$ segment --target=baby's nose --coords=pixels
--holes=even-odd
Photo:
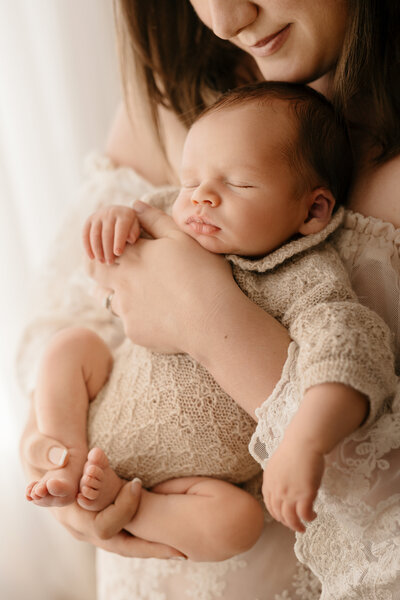
[[[220,203],[220,199],[219,195],[215,192],[209,189],[203,189],[199,186],[194,192],[192,196],[191,201],[193,205],[207,205],[211,207],[217,207]]]

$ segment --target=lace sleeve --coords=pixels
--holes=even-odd
[[[78,200],[54,242],[48,259],[40,275],[36,278],[29,295],[30,303],[28,322],[20,341],[17,357],[17,374],[20,385],[26,394],[34,389],[37,369],[42,351],[50,338],[59,330],[66,327],[84,325],[96,331],[112,347],[116,347],[123,339],[123,332],[120,322],[94,300],[91,294],[91,282],[85,273],[83,265],[83,252],[81,240],[82,225],[87,216],[100,207],[109,204],[130,204],[136,199],[152,191],[154,187],[129,168],[116,168],[108,158],[100,155],[93,155],[87,158],[85,166],[85,179],[79,194]]]

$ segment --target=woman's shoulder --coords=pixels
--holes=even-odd
[[[130,167],[147,180],[156,185],[172,184],[176,182],[176,173],[179,163],[186,132],[183,126],[172,112],[165,109],[160,110],[159,117],[165,143],[165,151],[163,150],[151,119],[149,112],[138,105],[130,113],[122,102],[116,112],[110,129],[106,147],[106,153],[116,165]]]
[[[361,178],[355,186],[349,201],[349,207],[352,211],[360,213],[365,216],[370,216],[388,223],[392,223],[396,229],[400,227],[400,154],[382,165],[380,165]]]

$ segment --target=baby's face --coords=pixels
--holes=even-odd
[[[173,218],[180,228],[199,242],[204,248],[216,253],[230,253],[248,256],[259,256],[274,250],[297,233],[308,212],[306,195],[299,192],[299,175],[289,167],[280,150],[288,136],[294,137],[294,126],[283,103],[274,103],[278,106],[259,107],[254,102],[244,106],[223,109],[206,115],[193,125],[188,134],[184,149],[181,171],[181,190],[173,207]]]

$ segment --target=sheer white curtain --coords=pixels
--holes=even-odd
[[[0,496],[0,597],[9,600],[45,600],[88,600],[94,597],[92,555],[88,548],[72,539],[45,511],[24,501],[25,482],[18,460],[18,439],[28,404],[18,392],[14,377],[14,356],[25,308],[30,299],[26,297],[27,283],[35,274],[47,252],[51,251],[51,240],[70,204],[76,198],[85,154],[104,145],[107,129],[120,96],[113,27],[112,0],[0,0],[0,325],[0,462],[2,489]]]

